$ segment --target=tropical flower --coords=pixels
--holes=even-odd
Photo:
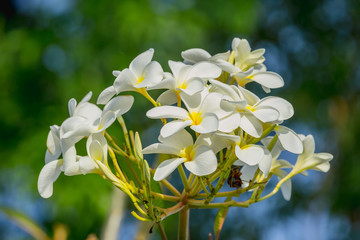
[[[247,165],[250,166],[256,166],[256,170],[258,168],[267,176],[271,168],[272,156],[268,149],[266,147],[258,145],[250,144],[242,147],[240,148],[237,144],[235,148],[235,153],[238,159],[238,160],[234,162],[234,165],[241,166]]]
[[[154,49],[149,49],[136,57],[130,64],[129,68],[127,68],[122,71],[114,71],[113,74],[116,78],[113,85],[105,89],[99,96],[97,102],[99,104],[106,104],[112,97],[121,92],[128,91],[142,91],[142,89],[158,84],[162,80],[163,76],[163,71],[161,65],[155,61],[151,61],[154,53]]]
[[[239,86],[230,86],[215,80],[210,81],[214,88],[214,91],[223,94],[220,107],[225,111],[232,113],[227,115],[223,114],[224,117],[220,118],[219,127],[219,131],[226,132],[230,132],[234,130],[238,127],[242,128],[247,133],[254,137],[260,137],[263,131],[263,123],[272,123],[277,124],[291,117],[294,113],[292,105],[287,101],[279,97],[275,97],[271,96],[260,99],[254,94],[248,90]]]
[[[194,143],[191,135],[185,130],[181,130],[169,137],[165,138],[159,136],[160,143],[156,143],[144,148],[142,152],[145,154],[159,153],[175,155],[177,157],[163,161],[157,168],[154,175],[154,180],[160,181],[170,175],[180,164],[184,163],[185,166],[189,171],[198,176],[202,176],[210,174],[216,170],[217,166],[217,159],[215,154],[209,146],[202,143],[201,144],[197,141]]]
[[[77,175],[91,173],[99,173],[99,169],[95,161],[107,162],[107,145],[106,140],[102,134],[97,133],[89,136],[87,143],[87,148],[88,156],[76,156],[75,167],[73,167],[74,171],[73,170],[72,175]],[[47,159],[48,161],[42,169],[39,175],[38,182],[38,190],[40,194],[43,198],[47,198],[51,196],[53,192],[53,184],[64,170],[63,163],[64,163],[63,159],[57,159],[51,160]],[[52,140],[48,141],[48,150],[56,146],[60,146],[60,139],[55,137],[54,141]],[[49,134],[50,138],[53,138],[51,131]]]
[[[181,62],[169,61],[169,66],[173,74],[167,73],[162,81],[156,85],[152,86],[151,89],[169,89],[162,93],[157,100],[159,102],[164,105],[170,105],[176,103],[179,97],[178,93],[184,93],[190,96],[203,90],[205,86],[205,80],[217,78],[221,73],[221,69],[214,64],[209,62],[200,62],[193,65],[187,65]]]
[[[181,98],[187,109],[186,111],[184,108],[173,106],[163,106],[152,108],[146,113],[147,117],[155,119],[168,118],[174,118],[175,120],[171,121],[164,125],[160,132],[160,135],[165,138],[170,136],[188,126],[197,133],[205,134],[215,132],[218,128],[218,117],[223,115],[224,111],[221,110],[220,105],[221,96],[217,93],[210,93],[206,87],[203,91],[196,93],[191,96],[184,93],[180,93]]]
[[[64,164],[63,162],[65,175],[73,175],[77,173],[76,154],[75,144],[80,141],[84,137],[89,136],[90,134],[102,132],[107,128],[115,121],[117,117],[127,112],[131,107],[134,101],[133,96],[119,96],[113,99],[106,104],[103,110],[102,110],[94,104],[88,102],[92,96],[90,92],[77,106],[75,98],[69,101],[69,107],[70,117],[63,122],[60,128],[59,134]]]
[[[303,143],[304,149],[303,153],[299,155],[295,165],[290,173],[290,174],[294,175],[302,172],[309,169],[325,172],[329,171],[330,165],[329,161],[330,162],[333,158],[333,156],[329,153],[315,153],[315,143],[314,139],[312,135],[308,135],[305,137],[304,135],[300,135],[301,138]]]

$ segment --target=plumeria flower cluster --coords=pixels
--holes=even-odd
[[[219,235],[224,217],[224,209],[231,207],[245,207],[274,195],[280,189],[285,199],[289,200],[291,196],[291,178],[297,174],[305,174],[308,169],[327,172],[330,166],[329,162],[333,157],[328,153],[315,153],[315,143],[312,135],[304,136],[283,125],[284,121],[294,116],[293,106],[285,99],[275,96],[260,98],[247,88],[247,84],[259,84],[266,93],[283,86],[284,82],[280,75],[267,70],[264,64],[264,49],[252,50],[247,40],[234,38],[230,51],[213,55],[202,49],[194,48],[182,52],[183,62],[168,61],[170,72],[164,72],[159,63],[152,60],[155,51],[151,48],[137,56],[126,69],[112,72],[116,78],[113,84],[101,92],[97,100],[97,104],[90,103],[91,93],[87,94],[78,104],[74,98],[69,101],[69,117],[60,126],[54,125],[50,127],[44,166],[39,176],[38,187],[41,196],[47,198],[53,194],[53,184],[61,172],[69,176],[79,174],[97,173],[128,194],[137,210],[132,212],[134,216],[143,221],[153,221],[158,223],[168,216],[180,212],[180,218],[187,215],[190,208],[220,208],[215,224],[215,235]],[[134,102],[134,97],[127,95],[122,95],[126,91],[134,91],[144,96],[154,106],[145,113],[148,118],[161,120],[162,124],[157,142],[143,148],[139,134],[128,131],[122,115],[129,111]],[[106,130],[116,122],[120,124],[124,135],[124,143],[116,143]],[[76,143],[87,137],[86,144],[87,156],[77,156]],[[151,169],[143,154],[158,154],[163,161],[154,164]],[[170,181],[177,181],[172,177],[175,170],[179,172],[184,188],[181,192]],[[280,158],[283,151],[298,155],[297,161],[293,163]],[[277,177],[278,182],[271,192],[263,195],[266,186],[272,177]],[[179,220],[179,239],[187,239],[186,223]],[[155,199],[175,204],[167,208],[155,204]],[[156,100],[147,92],[152,90],[162,91]],[[248,192],[247,199],[240,201],[239,195]],[[224,203],[213,200],[219,197],[227,197]]]

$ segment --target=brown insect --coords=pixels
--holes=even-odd
[[[228,185],[231,187],[237,188],[241,188],[243,183],[240,177],[242,173],[240,171],[241,168],[237,166],[238,167],[232,167],[228,178],[227,181]]]

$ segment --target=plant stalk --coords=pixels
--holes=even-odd
[[[189,240],[189,216],[190,210],[188,206],[187,205],[179,212],[179,216],[178,235],[178,240]]]

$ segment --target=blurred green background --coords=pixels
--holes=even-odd
[[[44,0],[3,0],[0,6],[0,205],[20,211],[36,221],[51,235],[54,223],[64,223],[70,230],[69,239],[85,239],[90,232],[101,236],[101,230],[110,206],[111,185],[94,175],[66,177],[62,175],[54,185],[54,195],[49,199],[41,199],[37,192],[36,184],[38,175],[44,163],[48,126],[61,123],[68,115],[66,102],[74,96],[79,101],[89,90],[94,92],[93,103],[102,90],[113,83],[112,71],[126,68],[134,57],[151,47],[155,49],[155,60],[159,61],[165,70],[169,70],[167,60],[181,60],[180,51],[195,47],[206,49],[212,54],[228,50],[234,37],[247,38],[253,48],[266,48],[266,64],[269,70],[277,72],[285,79],[285,87],[272,93],[289,100],[295,108],[295,116],[285,124],[304,134],[313,133],[317,144],[316,152],[331,152],[334,156],[330,172],[326,174],[311,172],[309,177],[300,176],[293,178],[293,198],[287,203],[280,194],[266,201],[254,205],[247,209],[232,209],[221,236],[226,239],[360,239],[360,171],[359,142],[356,137],[360,134],[360,2],[356,0],[300,0],[296,1],[276,0],[239,1],[171,0],[114,0],[100,1]],[[205,239],[212,228],[215,211],[197,210],[191,216],[191,239]],[[124,117],[130,122],[130,128],[137,129],[145,135],[150,123],[144,124],[144,109],[151,106],[139,99],[131,112]],[[0,213],[0,239],[29,239],[31,238]],[[135,219],[126,212],[118,239],[134,239],[139,227]],[[166,225],[167,231],[176,230],[175,219],[169,219]],[[159,237],[155,232],[150,237],[155,240]]]

